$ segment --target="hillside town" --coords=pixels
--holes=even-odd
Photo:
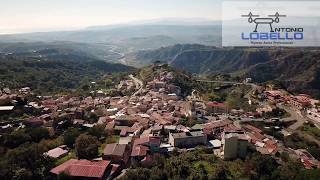
[[[293,95],[282,89],[267,88],[257,85],[249,92],[247,106],[256,105],[256,110],[252,112],[247,112],[241,109],[231,109],[225,102],[205,101],[200,98],[197,93],[193,93],[186,97],[182,96],[182,88],[172,83],[175,74],[169,71],[163,71],[154,77],[151,81],[143,82],[136,77],[131,75],[116,85],[117,91],[133,91],[131,96],[106,96],[103,90],[97,89],[93,90],[91,96],[58,95],[54,96],[38,96],[33,93],[31,88],[26,87],[18,90],[11,90],[3,87],[0,92],[0,115],[15,114],[26,114],[33,115],[10,121],[1,120],[0,126],[1,135],[25,128],[33,128],[42,127],[47,129],[52,137],[63,135],[70,128],[86,131],[98,126],[103,128],[104,136],[100,137],[101,142],[99,149],[101,153],[93,159],[78,158],[74,156],[75,150],[73,145],[62,144],[47,151],[43,154],[59,162],[50,171],[51,176],[58,178],[61,173],[80,179],[88,178],[93,179],[113,179],[121,178],[130,167],[137,165],[147,167],[151,165],[155,155],[167,156],[171,153],[182,153],[194,150],[199,147],[208,149],[216,156],[226,161],[246,158],[248,151],[253,151],[272,156],[281,162],[278,154],[287,153],[290,157],[300,161],[306,169],[320,168],[320,161],[310,153],[308,149],[295,149],[287,146],[281,139],[291,135],[306,125],[320,129],[320,110],[319,101],[305,94]],[[265,116],[279,109],[283,110],[286,115],[282,116]],[[234,86],[251,86],[248,81]],[[107,143],[109,138],[113,138],[112,142]],[[315,140],[320,146],[320,140]]]

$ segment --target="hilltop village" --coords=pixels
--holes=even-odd
[[[184,95],[184,90],[173,81],[175,74],[169,70],[163,70],[147,81],[142,81],[135,75],[131,75],[114,86],[118,92],[130,92],[130,95],[114,96],[107,96],[103,90],[93,88],[90,96],[57,95],[53,96],[38,96],[32,92],[32,89],[27,87],[16,90],[2,88],[0,93],[1,135],[2,145],[8,149],[1,148],[3,153],[24,143],[22,139],[20,143],[15,141],[11,145],[7,138],[20,137],[17,132],[29,132],[29,129],[40,129],[48,134],[42,138],[56,142],[46,146],[44,156],[53,160],[54,164],[48,171],[51,177],[60,178],[63,174],[79,179],[106,179],[123,178],[131,167],[151,167],[158,156],[168,157],[172,154],[179,154],[195,151],[199,148],[205,149],[219,158],[226,161],[238,159],[245,159],[249,153],[256,152],[273,157],[281,164],[285,155],[302,163],[305,169],[315,169],[320,168],[320,133],[320,114],[319,101],[305,94],[293,95],[282,89],[264,87],[253,83],[249,78],[231,86],[246,86],[251,89],[243,96],[246,100],[246,106],[254,106],[254,111],[246,111],[241,108],[234,109],[224,102],[202,100],[200,93],[193,90],[191,94]],[[297,145],[299,138],[303,141],[310,141],[310,143]],[[38,138],[39,134],[30,133],[30,139]],[[5,120],[12,116],[19,117],[12,120]],[[161,68],[156,66],[152,68]]]

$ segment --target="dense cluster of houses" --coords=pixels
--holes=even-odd
[[[0,114],[7,114],[13,112],[16,106],[23,101],[24,101],[25,97],[26,96],[31,94],[31,89],[29,88],[23,88],[16,92],[11,90],[8,88],[0,88]]]
[[[265,91],[264,93],[264,97],[270,101],[275,103],[279,103],[281,102],[286,103],[291,106],[298,110],[300,110],[308,108],[312,106],[312,102],[315,101],[308,95],[304,94],[296,95],[298,96],[288,95],[285,91],[281,90],[272,90],[270,91]]]
[[[181,88],[170,83],[173,78],[172,72],[162,72],[151,81],[147,83],[143,94],[136,96],[107,97],[102,94],[94,97],[82,97],[64,96],[54,97],[50,96],[38,97],[39,101],[27,102],[24,106],[25,111],[35,112],[39,115],[23,120],[23,126],[37,127],[41,126],[49,129],[52,134],[62,132],[68,127],[82,128],[87,129],[99,124],[105,125],[106,134],[119,136],[119,142],[105,145],[102,157],[96,160],[85,160],[71,159],[56,167],[51,170],[52,175],[58,175],[63,172],[76,178],[105,179],[111,179],[119,175],[123,169],[135,164],[146,166],[152,164],[155,155],[165,155],[175,150],[180,151],[191,150],[198,146],[203,146],[209,148],[218,156],[227,160],[239,158],[245,158],[249,147],[253,147],[263,154],[274,154],[279,151],[279,143],[274,137],[264,134],[262,130],[247,124],[240,124],[230,119],[229,114],[240,117],[252,115],[245,114],[239,110],[230,110],[224,103],[212,102],[205,103],[199,100],[183,100],[180,96]],[[304,95],[294,96],[286,96],[280,91],[267,91],[263,93],[264,98],[274,102],[285,102],[294,106],[299,109],[308,107],[311,102],[310,98]],[[22,88],[17,95],[10,92],[6,89],[0,91],[0,112],[12,111],[14,106],[3,106],[23,95],[31,93],[30,88]],[[66,146],[59,146],[44,154],[53,158],[61,158],[68,154],[69,150]],[[118,90],[135,88],[132,80],[122,81],[118,86]],[[299,151],[300,155],[305,155],[304,161],[307,165],[311,162],[317,164],[309,155]],[[188,128],[182,121],[187,121],[195,119],[200,123]],[[260,111],[267,111],[267,108]]]

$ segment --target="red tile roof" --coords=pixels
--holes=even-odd
[[[151,145],[160,146],[160,138],[158,137],[152,137],[146,136],[148,137],[140,137],[140,138],[135,140],[134,143],[133,147],[134,146],[141,145]]]
[[[230,124],[224,127],[224,131],[229,131],[230,132],[235,131],[233,132],[238,131],[242,131],[242,129],[232,124]]]
[[[121,156],[121,157],[124,156],[125,153],[127,148],[127,145],[123,144],[107,144],[104,150],[104,155],[108,155]]]
[[[70,160],[52,169],[50,172],[57,175],[63,172],[71,176],[78,177],[91,177],[100,178],[104,176],[106,170],[110,164],[110,161],[101,160],[101,161],[78,160],[74,159],[70,159]]]
[[[135,157],[136,156],[146,156],[147,154],[147,152],[149,149],[150,148],[145,146],[139,145],[135,146],[134,146],[132,150],[131,156]]]
[[[303,165],[304,165],[306,169],[313,169],[313,168],[315,165],[309,160],[305,160],[303,161]]]
[[[76,163],[78,160],[74,159],[71,159],[62,164],[52,169],[50,172],[54,174],[58,174],[57,175],[61,173],[68,167],[72,164]]]
[[[247,133],[251,139],[251,141],[254,145],[257,141],[262,142],[263,139],[265,139],[265,136],[259,133],[251,132],[253,133]]]
[[[140,137],[140,138],[135,140],[134,142],[132,151],[131,156],[146,156],[149,149],[148,145],[149,146],[151,145],[156,146],[160,146],[160,138],[158,137],[152,137],[146,136],[148,137]]]
[[[263,131],[251,125],[247,124],[243,127],[249,131],[255,132],[261,134]]]
[[[277,151],[277,145],[275,144],[266,144],[266,149],[267,149],[269,153],[273,153],[273,152]]]
[[[213,129],[214,130],[218,128],[224,128],[233,123],[229,120],[218,120],[220,121],[216,121],[205,124],[204,129],[203,127],[203,132],[208,135],[213,133]]]
[[[214,102],[209,102],[208,101],[207,106],[212,107],[222,107],[222,108],[226,107],[224,103]]]
[[[273,140],[268,139],[270,140],[265,141],[265,143],[271,145],[276,145],[274,144],[278,143]]]

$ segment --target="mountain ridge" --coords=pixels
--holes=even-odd
[[[305,49],[294,48],[220,48],[208,46],[196,45],[178,45],[147,51],[141,51],[132,56],[133,58],[128,62],[133,62],[137,61],[141,64],[147,64],[156,61],[161,61],[175,67],[195,74],[208,75],[223,73],[232,74],[236,76],[253,78],[254,81],[261,83],[269,81],[279,81],[290,91],[310,94],[319,97],[320,95],[320,69],[320,51],[316,48],[303,48]]]

